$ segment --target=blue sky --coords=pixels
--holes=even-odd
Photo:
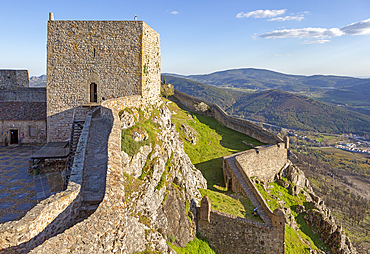
[[[31,76],[46,73],[46,42],[48,13],[53,11],[55,20],[131,20],[136,15],[161,34],[162,71],[181,74],[200,74],[235,68],[262,68],[292,74],[312,75],[316,74],[370,77],[370,0],[359,0],[343,1],[339,0],[281,1],[219,1],[215,0],[181,1],[175,0],[169,1],[145,0],[129,1],[98,1],[94,0],[86,1],[36,1],[0,0],[0,69],[29,69]]]

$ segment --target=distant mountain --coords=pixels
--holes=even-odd
[[[278,89],[291,92],[314,91],[320,91],[324,89],[332,88],[336,89],[360,84],[370,80],[350,77],[317,75],[311,76],[285,74],[273,71],[262,69],[245,68],[241,69],[235,69],[215,72],[210,74],[184,76],[173,74],[164,74],[185,78],[196,81],[219,87],[239,88],[259,90]]]
[[[269,90],[264,92],[244,94],[233,106],[233,111],[242,116],[264,122],[272,123],[279,126],[295,129],[316,131],[323,133],[349,133],[370,134],[370,117],[362,114],[347,110],[341,107],[334,106],[303,96],[290,93],[279,90]]]
[[[32,76],[30,79],[30,87],[46,87],[46,75],[42,75],[38,77],[36,76]]]
[[[173,76],[162,75],[162,77],[165,77],[167,83],[173,84],[176,89],[187,94],[191,95],[210,102],[215,103],[224,108],[228,108],[232,106],[236,102],[235,97],[236,96],[233,91],[229,91],[205,84],[187,79]]]
[[[294,94],[276,89],[253,93],[248,93],[232,90],[223,89],[182,78],[168,76],[164,75],[167,82],[173,84],[177,90],[219,105],[225,109],[230,114],[237,116],[264,122],[287,128],[302,130],[308,130],[320,132],[337,133],[347,133],[370,134],[370,116],[365,115],[347,110],[341,107],[334,106],[303,96]]]

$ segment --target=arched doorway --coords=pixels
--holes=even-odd
[[[90,102],[97,102],[97,84],[95,83],[91,83],[90,86]]]

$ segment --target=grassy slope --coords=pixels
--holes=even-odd
[[[185,151],[189,156],[192,162],[203,174],[207,181],[208,189],[200,189],[201,193],[210,197],[212,204],[212,209],[216,210],[237,216],[244,217],[262,222],[260,218],[251,215],[253,206],[248,198],[233,194],[225,188],[222,169],[222,157],[237,152],[249,149],[251,148],[240,141],[244,141],[258,145],[264,144],[245,135],[227,128],[213,118],[197,114],[190,115],[187,111],[181,109],[174,103],[169,103],[170,111],[176,113],[172,115],[172,121],[176,124],[177,130],[184,141],[184,145]],[[199,235],[195,240],[191,242],[184,248],[173,248],[179,253],[213,253],[210,247],[206,248],[206,244]],[[189,142],[185,140],[185,136],[180,127],[184,123],[192,128],[198,133],[197,137],[199,138],[196,145],[193,145]],[[194,251],[199,247],[199,251]]]
[[[285,225],[286,232],[285,233],[285,238],[286,253],[292,253],[296,254],[303,253],[309,253],[309,249],[312,248],[316,250],[324,250],[329,251],[329,248],[320,240],[318,236],[314,234],[303,218],[303,215],[299,215],[296,211],[297,204],[302,205],[307,209],[309,208],[304,197],[302,193],[297,196],[290,195],[287,189],[281,186],[275,182],[267,184],[268,188],[269,189],[265,190],[260,183],[256,185],[259,191],[264,198],[268,204],[271,210],[278,208],[286,207],[291,209],[291,212],[295,219],[300,230],[296,231],[287,225]],[[285,202],[278,203],[277,199],[283,200]],[[287,183],[288,181],[286,178],[285,180]]]
[[[249,147],[240,142],[234,142],[243,140],[256,145],[261,145],[258,141],[254,140],[249,137],[229,129],[217,122],[214,118],[206,117],[202,115],[194,114],[193,118],[185,111],[181,109],[175,104],[171,103],[169,107],[171,111],[177,113],[172,116],[172,120],[176,125],[181,137],[184,137],[182,132],[178,127],[184,122],[198,132],[200,140],[198,141],[197,145],[193,145],[186,141],[184,141],[185,150],[197,168],[201,170],[208,182],[208,190],[201,190],[202,195],[208,195],[212,202],[212,209],[242,217],[248,217],[251,219],[260,219],[249,215],[254,207],[247,198],[244,198],[226,191],[223,180],[222,167],[222,157],[226,155],[248,149]],[[286,253],[309,253],[309,247],[316,249],[321,247],[326,248],[321,242],[316,235],[314,235],[305,222],[302,216],[297,216],[295,209],[296,204],[300,204],[304,205],[304,199],[302,195],[298,197],[289,195],[288,190],[273,182],[273,188],[268,192],[261,190],[262,195],[264,195],[272,209],[279,207],[275,198],[280,196],[279,192],[283,194],[283,199],[287,207],[291,208],[300,228],[298,232],[286,225]],[[203,246],[198,248],[204,248],[204,242],[198,237],[185,248],[176,248],[177,253],[212,253],[211,250],[206,251],[192,252],[196,246]]]

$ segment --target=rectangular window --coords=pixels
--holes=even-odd
[[[29,136],[32,137],[36,137],[37,135],[37,128],[33,126],[29,126]]]

